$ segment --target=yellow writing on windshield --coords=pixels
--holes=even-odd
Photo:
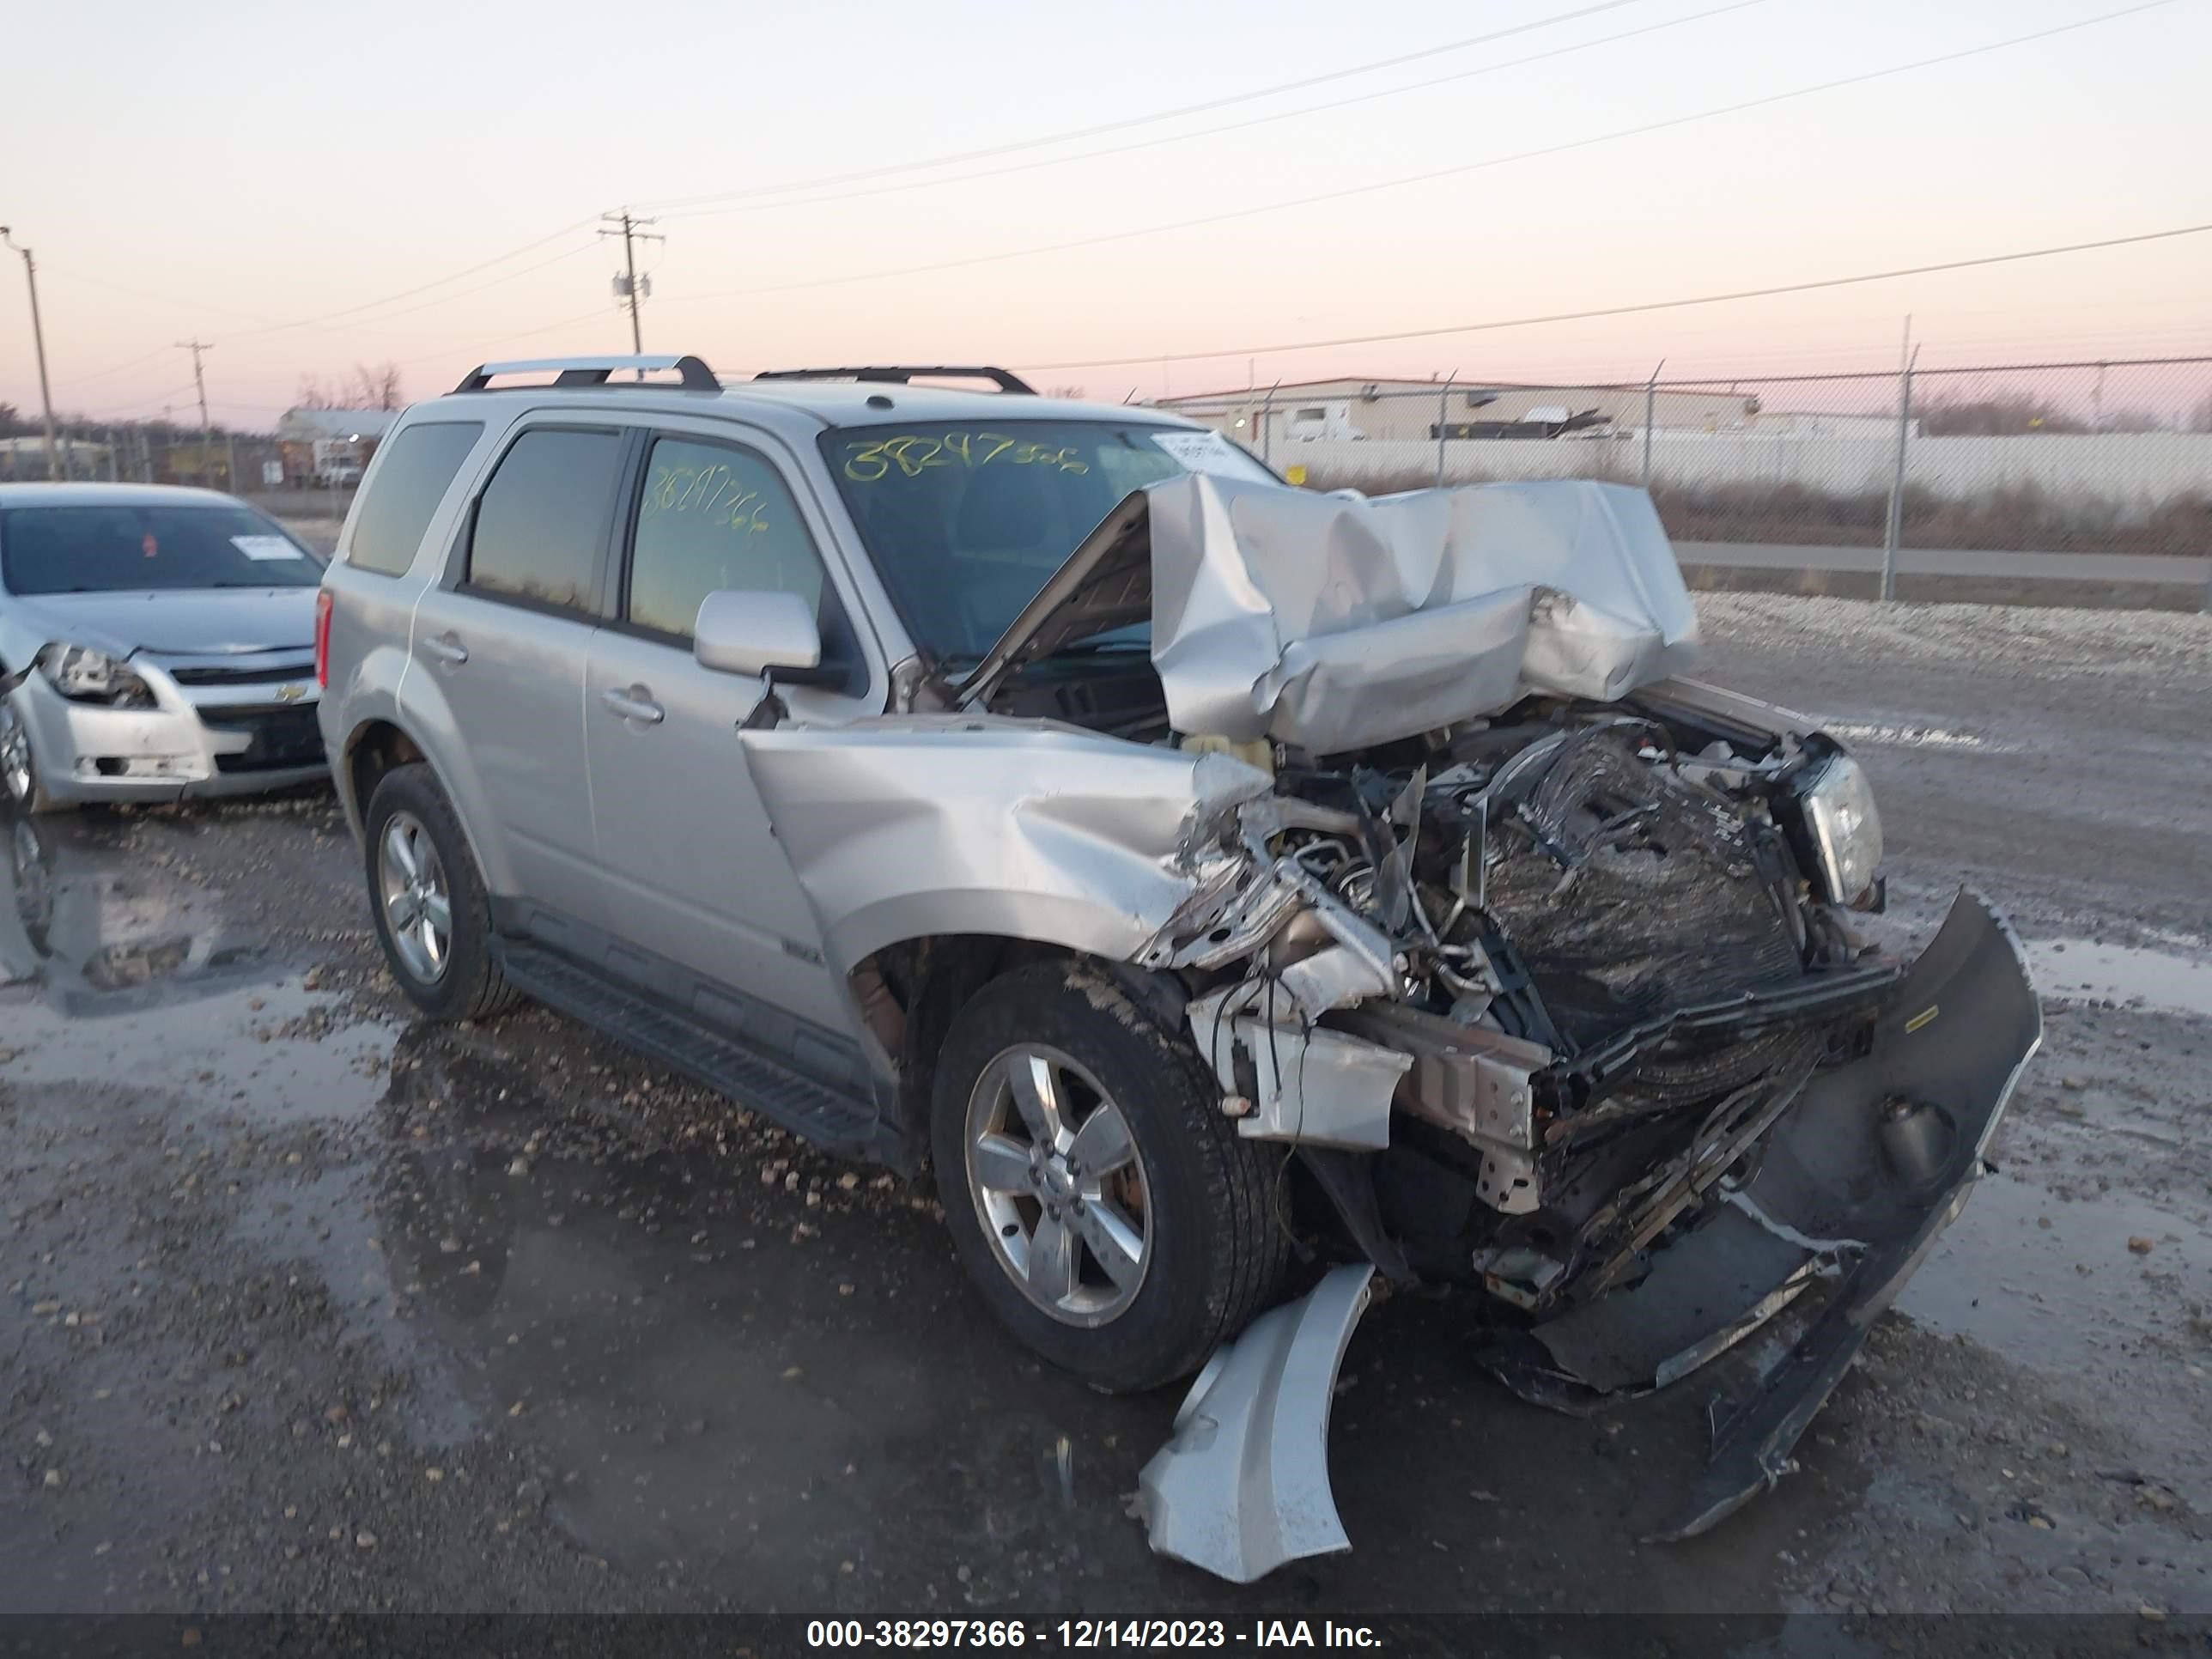
[[[932,468],[957,467],[972,470],[991,465],[1043,465],[1061,472],[1082,475],[1090,470],[1074,446],[1055,446],[998,433],[956,431],[933,435],[914,434],[898,434],[878,440],[847,441],[843,475],[854,482],[872,483],[895,475],[912,478]]]
[[[726,465],[695,467],[665,465],[656,468],[645,492],[642,516],[650,518],[659,514],[696,514],[706,522],[750,533],[766,532],[769,526],[761,511],[763,499],[759,491],[744,488]]]

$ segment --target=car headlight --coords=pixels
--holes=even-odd
[[[157,704],[150,687],[133,669],[106,653],[86,647],[51,644],[40,653],[39,665],[46,678],[64,698],[127,708],[152,708]]]
[[[1799,797],[1827,896],[1833,903],[1850,904],[1865,893],[1874,879],[1883,854],[1881,823],[1869,781],[1856,760],[1838,753],[1820,765],[1800,784]]]

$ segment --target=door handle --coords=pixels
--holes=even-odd
[[[633,685],[628,688],[612,689],[602,693],[601,701],[604,706],[626,720],[648,725],[658,724],[664,719],[665,709],[651,699],[649,690],[642,685]]]
[[[449,631],[444,635],[425,638],[424,645],[426,650],[448,665],[457,665],[467,662],[470,654],[465,647],[455,635]]]

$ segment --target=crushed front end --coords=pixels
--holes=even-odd
[[[1276,753],[1275,793],[1243,804],[1220,830],[1246,857],[1181,911],[1146,958],[1196,981],[1187,1022],[1243,1133],[1295,1143],[1357,1246],[1389,1277],[1465,1285],[1487,1297],[1481,1356],[1518,1393],[1568,1411],[1668,1385],[1790,1310],[1806,1331],[1777,1350],[1753,1393],[1718,1416],[1714,1471],[1672,1536],[1699,1532],[1772,1480],[1864,1334],[1964,1199],[2016,1076],[2039,1037],[2039,1007],[2008,931],[1977,896],[1962,896],[1929,949],[1909,965],[1878,953],[1852,930],[1853,911],[1879,906],[1880,830],[1863,776],[1842,748],[1796,716],[1687,682],[1663,680],[1618,703],[1532,696],[1493,718],[1323,763]]]
[[[1249,787],[1191,814],[1172,862],[1187,894],[1130,961],[1176,981],[1189,1035],[1243,1135],[1291,1146],[1298,1191],[1358,1272],[1479,1292],[1481,1359],[1524,1396],[1570,1411],[1668,1385],[1767,1328],[1767,1340],[1739,1352],[1755,1380],[1716,1414],[1716,1462],[1672,1536],[1701,1531],[1780,1475],[1796,1438],[1970,1187],[2018,1073],[2039,1040],[2039,1006],[2009,931],[1978,896],[1962,896],[1927,951],[1910,963],[1881,955],[1852,926],[1883,906],[1881,829],[1865,773],[1816,721],[1680,677],[1697,651],[1697,619],[1658,518],[1643,492],[1587,483],[1498,485],[1358,501],[1194,477],[1158,484],[1117,508],[1045,587],[963,690],[971,706],[1009,714],[1115,707],[1119,737],[1237,761]],[[1265,1344],[1210,1378],[1164,1460],[1256,1443],[1297,1356],[1340,1353],[1362,1299],[1346,1291],[1275,1321]],[[1158,703],[1081,654],[1086,639],[1146,620]],[[1192,1535],[1262,1537],[1246,1492]],[[1237,1547],[1215,1570],[1250,1577],[1282,1557]],[[1191,1490],[1159,1466],[1149,1494]],[[1302,1474],[1282,1468],[1263,1486],[1303,1489]]]

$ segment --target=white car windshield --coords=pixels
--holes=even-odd
[[[273,520],[241,504],[106,503],[23,507],[0,512],[0,587],[15,595],[245,587],[309,587],[320,582],[323,563]]]

